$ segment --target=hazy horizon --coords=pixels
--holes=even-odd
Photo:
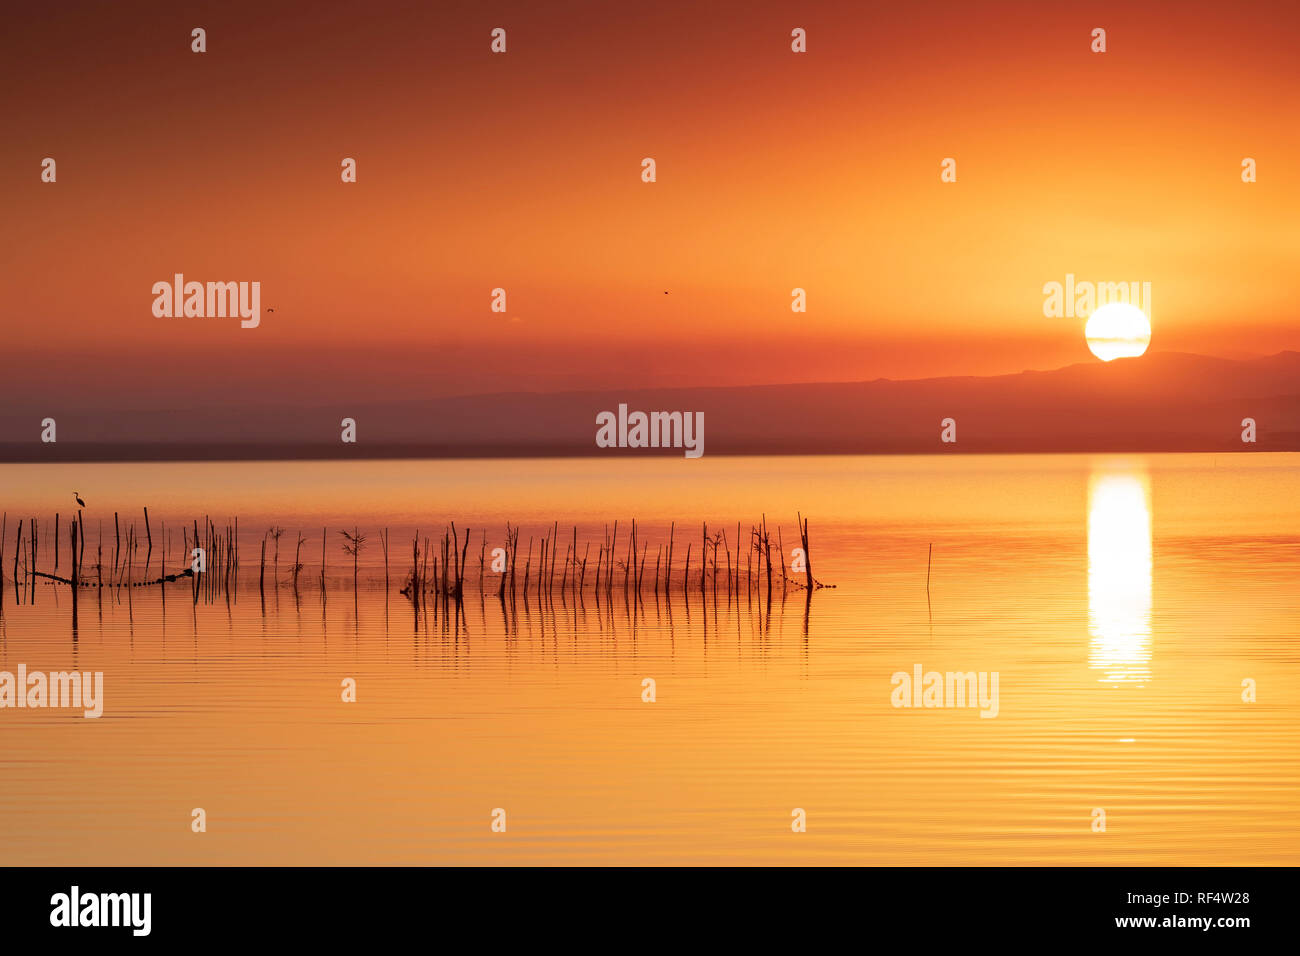
[[[1300,351],[1243,361],[1171,352],[1149,352],[1143,356],[1002,375],[779,385],[609,389],[541,393],[518,390],[466,396],[385,398],[380,392],[356,398],[239,401],[205,390],[153,408],[118,407],[108,398],[90,408],[48,398],[14,397],[0,413],[0,460],[10,461],[478,457],[568,457],[598,454],[683,454],[669,448],[601,447],[601,415],[618,418],[621,443],[628,434],[628,416],[666,412],[697,416],[705,432],[699,453],[732,455],[1264,451],[1300,451]],[[57,420],[57,442],[45,443],[40,422]]]

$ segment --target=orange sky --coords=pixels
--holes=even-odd
[[[0,162],[5,211],[0,250],[7,349],[35,368],[54,358],[79,373],[112,358],[125,393],[148,387],[119,364],[188,365],[195,385],[253,391],[366,357],[366,387],[418,393],[543,387],[774,382],[1001,372],[1089,361],[1080,319],[1043,317],[1042,285],[1071,273],[1082,279],[1153,283],[1153,348],[1240,356],[1300,347],[1294,303],[1300,200],[1300,10],[1294,3],[916,4],[675,3],[315,4],[88,5],[63,14],[30,7],[6,16]],[[154,318],[151,285],[178,272],[197,280],[261,280],[263,305],[277,309],[254,331],[228,320]],[[507,28],[508,54],[489,53],[489,30]],[[489,312],[489,290],[507,288],[509,313]],[[1258,159],[1259,183],[1240,182],[1241,157]],[[208,53],[189,52],[191,27],[208,30]],[[808,54],[789,52],[793,26],[808,30]],[[38,181],[43,156],[58,160],[57,184]],[[339,182],[343,156],[358,159],[357,184]],[[957,159],[958,183],[939,183],[939,161]],[[1090,30],[1107,28],[1109,52],[1090,53]],[[808,290],[808,314],[789,311],[792,287]],[[643,156],[657,159],[658,183],[639,181]]]

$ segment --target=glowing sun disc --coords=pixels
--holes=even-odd
[[[1115,302],[1103,305],[1095,310],[1087,321],[1085,332],[1088,346],[1094,355],[1106,363],[1117,358],[1140,356],[1148,349],[1151,335],[1150,323],[1144,312],[1138,307],[1128,303]]]

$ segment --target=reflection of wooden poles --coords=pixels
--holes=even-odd
[[[809,633],[809,626],[812,589],[807,587],[806,592],[802,633],[806,643]]]
[[[927,577],[926,581],[927,603],[927,609],[932,619],[930,589],[931,565],[933,543],[932,545],[932,541],[929,545],[927,556]]]

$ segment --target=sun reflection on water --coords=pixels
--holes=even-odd
[[[1144,470],[1111,468],[1094,471],[1090,477],[1088,499],[1088,574],[1090,646],[1089,667],[1102,672],[1100,682],[1110,684],[1141,684],[1150,680],[1151,641],[1152,557],[1149,479]]]

